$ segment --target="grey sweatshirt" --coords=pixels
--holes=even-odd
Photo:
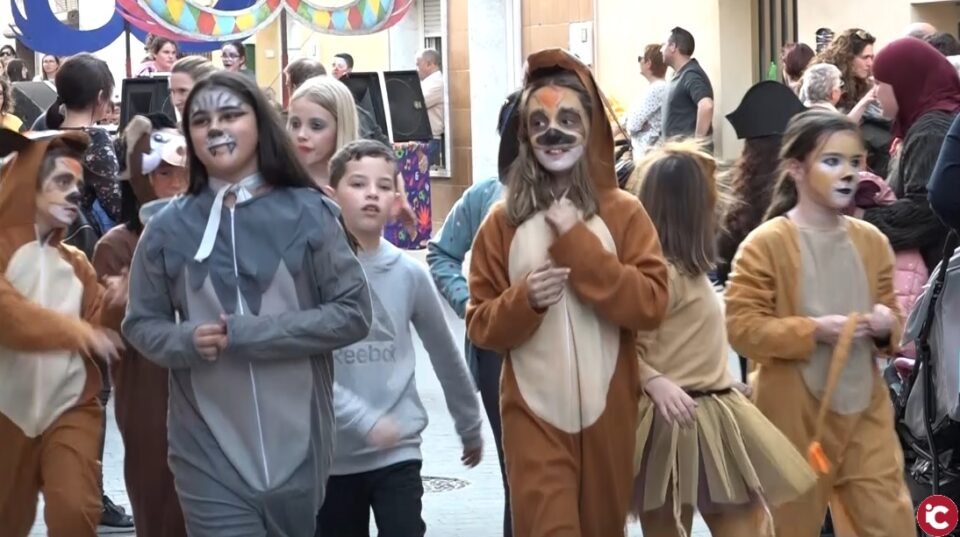
[[[412,323],[424,345],[443,390],[448,410],[454,418],[456,429],[465,447],[472,448],[482,446],[480,407],[474,388],[458,344],[447,326],[440,301],[426,268],[386,241],[382,240],[376,252],[362,252],[358,255],[371,291],[373,318],[368,337],[356,344],[334,351],[335,385],[334,393],[337,428],[332,475],[347,475],[379,469],[400,462],[421,459],[421,433],[429,421],[417,391],[415,375],[416,359],[410,328]],[[381,450],[368,444],[366,435],[383,416],[389,416],[399,427],[400,442],[389,449]]]

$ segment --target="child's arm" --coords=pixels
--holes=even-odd
[[[175,322],[175,316],[166,279],[160,244],[163,239],[163,232],[155,227],[146,227],[134,255],[129,274],[129,293],[126,314],[121,324],[122,332],[128,342],[146,358],[163,367],[173,369],[189,368],[205,362],[198,352],[194,343],[194,331],[201,323],[187,319],[179,324]]]
[[[93,329],[90,324],[79,318],[68,316],[42,306],[24,296],[0,273],[0,309],[3,313],[3,320],[0,324],[0,346],[17,351],[39,352],[60,350],[79,351],[84,348],[85,342],[92,337]]]
[[[367,336],[372,318],[370,294],[362,267],[350,248],[344,231],[338,221],[333,208],[325,204],[320,217],[325,241],[313,253],[314,277],[324,301],[315,308],[270,315],[234,315],[227,317],[227,347],[224,353],[226,359],[245,360],[281,359],[296,356],[314,355],[348,346]]]
[[[477,233],[481,220],[479,213],[481,209],[478,205],[484,201],[476,188],[472,187],[465,192],[463,197],[456,202],[446,219],[439,235],[428,243],[426,259],[435,285],[448,303],[460,318],[464,318],[469,295],[467,281],[463,273],[463,262]]]
[[[732,270],[725,294],[726,327],[730,344],[737,353],[763,364],[775,359],[792,360],[806,360],[815,349],[816,322],[811,318],[799,316],[777,317],[775,310],[776,279],[771,269],[775,263],[774,256],[756,234],[751,234],[741,245],[734,259]]]
[[[529,288],[525,278],[511,284],[507,270],[507,253],[502,234],[506,216],[504,211],[499,209],[492,212],[480,227],[473,246],[470,272],[469,289],[471,297],[467,307],[466,322],[469,340],[478,347],[503,354],[529,340],[541,324],[545,312],[535,311],[530,303],[528,292]]]
[[[413,314],[411,320],[428,353],[435,372],[442,386],[448,410],[454,418],[456,429],[466,449],[479,448],[482,444],[480,408],[475,389],[458,344],[455,340],[446,323],[439,298],[430,281],[428,275],[417,267],[412,283],[413,299]]]
[[[350,390],[334,380],[333,389],[333,406],[338,430],[355,430],[361,438],[366,438],[377,423],[379,417],[374,415],[364,400]]]
[[[630,330],[649,330],[657,327],[665,314],[668,299],[666,266],[663,258],[657,232],[638,200],[633,206],[633,214],[628,219],[619,252],[608,251],[597,237],[582,221],[557,239],[550,248],[550,254],[557,264],[571,269],[570,282],[578,297],[592,305],[598,313],[612,323]]]

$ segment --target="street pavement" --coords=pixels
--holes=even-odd
[[[442,390],[419,338],[415,338],[417,361],[416,377],[418,390],[431,421],[424,433],[422,450],[424,459],[422,473],[425,483],[422,515],[427,527],[427,537],[500,537],[502,532],[503,492],[492,433],[488,425],[484,425],[485,442],[483,460],[479,466],[469,470],[460,463],[461,447],[452,419],[446,409]],[[104,458],[104,489],[114,502],[131,512],[123,480],[123,447],[113,414],[112,398],[107,409],[108,426]],[[447,322],[456,341],[464,341],[464,324],[449,307],[444,306]],[[41,498],[37,520],[29,536],[45,536],[46,532],[43,522]],[[706,537],[710,534],[699,515],[695,520],[692,537]],[[641,537],[639,525],[632,522],[628,528],[628,537]],[[425,251],[409,253],[423,263]],[[731,356],[731,367],[737,370],[736,358]],[[370,535],[377,535],[373,528]]]

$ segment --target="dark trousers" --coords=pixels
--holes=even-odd
[[[493,432],[501,471],[504,492],[503,537],[512,537],[512,520],[510,510],[510,496],[505,471],[504,456],[502,444],[502,434],[499,399],[500,395],[500,380],[502,364],[502,358],[494,352],[477,349],[478,372],[477,381],[486,415]]]
[[[98,362],[101,374],[102,385],[100,393],[98,395],[98,400],[103,408],[100,439],[100,446],[98,462],[100,462],[98,470],[98,482],[100,485],[101,493],[103,493],[103,466],[102,462],[104,453],[107,415],[106,408],[111,392],[111,380],[108,365],[104,362]]]
[[[316,537],[369,537],[369,516],[372,508],[380,537],[424,537],[427,528],[421,516],[423,489],[421,474],[422,461],[417,460],[404,462],[368,472],[330,477],[327,485],[324,503],[318,515]]]

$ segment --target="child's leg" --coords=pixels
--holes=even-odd
[[[330,476],[326,488],[324,501],[317,519],[316,537],[368,537],[371,501],[370,492],[374,471],[357,474]]]
[[[772,527],[766,512],[761,503],[757,502],[749,506],[713,514],[703,513],[702,515],[712,537],[739,537],[743,536],[772,537]]]
[[[50,537],[95,537],[101,514],[101,494],[99,484],[99,471],[100,429],[104,418],[101,406],[94,400],[68,410],[53,423],[42,436],[40,446],[40,467],[45,506],[45,519]]]
[[[892,408],[883,386],[878,383],[871,405],[863,414],[845,449],[838,473],[836,496],[842,504],[857,537],[910,536],[915,532],[915,526],[912,502],[903,477],[903,455],[893,427]]]
[[[503,537],[512,537],[512,522],[510,514],[510,500],[509,487],[507,483],[502,441],[502,432],[500,414],[500,380],[503,358],[497,354],[492,352],[478,349],[477,357],[478,361],[478,383],[486,414],[493,433],[501,471],[504,489],[504,504]]]
[[[423,489],[421,475],[422,462],[418,460],[398,463],[371,473],[372,486],[371,495],[371,502],[378,530],[378,537],[424,537],[427,528],[421,516]]]
[[[26,537],[29,533],[35,518],[40,486],[40,475],[39,464],[40,458],[39,439],[31,439],[25,436],[19,427],[12,422],[4,415],[0,413],[0,457],[0,535],[15,537]]]
[[[639,516],[643,537],[681,537],[673,509],[673,502],[668,498],[667,503],[662,508],[644,513]],[[680,516],[680,521],[687,536],[690,535],[693,517],[693,508],[690,506],[683,506]]]

